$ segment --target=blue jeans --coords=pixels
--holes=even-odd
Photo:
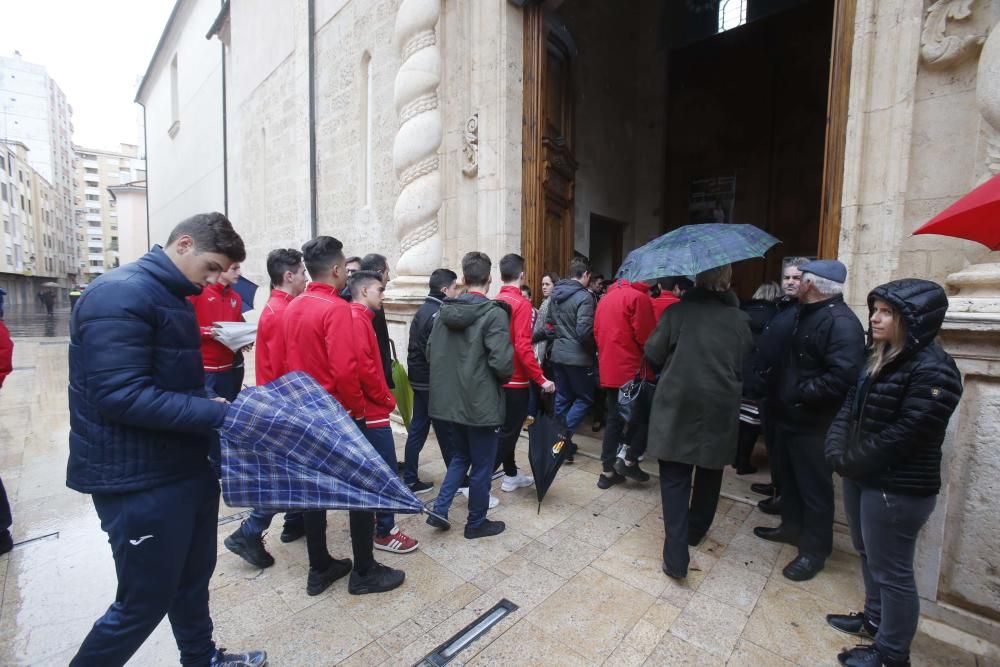
[[[917,536],[933,511],[936,503],[936,496],[916,496],[884,492],[878,489],[864,487],[845,477],[843,483],[845,508],[853,544],[861,558],[866,597],[864,611],[866,618],[878,628],[874,642],[880,654],[892,660],[903,661],[908,658],[919,620],[919,601],[913,567]]]
[[[145,641],[164,617],[168,616],[184,665],[207,665],[215,653],[208,586],[216,564],[219,485],[207,464],[203,471],[184,479],[156,488],[128,493],[93,494],[92,499],[113,552],[118,582],[115,601],[93,626],[71,663],[75,666],[124,665]]]
[[[395,474],[397,470],[397,460],[394,441],[390,427],[386,426],[372,428],[364,427],[363,433],[367,439],[385,462]],[[376,536],[381,537],[386,537],[395,525],[394,513],[376,512]]]
[[[452,459],[440,488],[440,492],[435,501],[435,512],[447,517],[453,499],[468,471],[469,479],[469,509],[467,527],[476,528],[482,525],[486,518],[498,439],[495,426],[468,426],[451,422],[454,450]]]
[[[597,386],[595,368],[554,364],[556,390],[555,405],[556,414],[563,419],[571,435],[581,423],[594,401],[595,390]]]
[[[252,538],[258,538],[269,528],[274,516],[276,516],[277,512],[254,509],[241,525],[241,529],[244,536]],[[302,512],[285,512],[284,527],[293,526],[297,524],[301,526],[303,522]]]
[[[413,410],[404,451],[404,462],[403,481],[409,485],[418,481],[419,455],[423,448],[427,437],[432,426],[446,467],[450,464],[453,448],[451,442],[451,426],[449,422],[429,417],[429,390],[414,390]]]

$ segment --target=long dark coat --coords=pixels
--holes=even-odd
[[[739,407],[741,402],[743,360],[753,347],[748,315],[740,310],[735,295],[696,288],[686,292],[681,301],[666,311],[645,346],[645,356],[656,366],[663,366],[663,371],[654,394],[649,427],[648,454],[661,460],[691,464],[710,469],[722,469],[733,461],[736,451]]]

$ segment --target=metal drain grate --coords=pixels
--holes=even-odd
[[[438,667],[448,664],[462,651],[507,616],[518,608],[515,604],[504,598],[493,607],[418,662],[414,667]]]

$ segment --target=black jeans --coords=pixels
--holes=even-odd
[[[782,476],[781,507],[782,525],[792,536],[798,535],[799,554],[823,561],[831,554],[833,544],[834,490],[831,470],[826,463],[824,455],[825,434],[808,433],[789,430],[779,425],[777,433],[782,461]]]
[[[772,483],[776,489],[776,495],[780,495],[780,491],[782,484],[782,457],[779,440],[777,436],[777,420],[770,416],[767,401],[760,401],[759,406],[761,417],[761,428],[763,432],[767,453]]]
[[[904,661],[909,657],[910,646],[916,632],[919,618],[919,601],[913,566],[917,536],[933,511],[936,503],[936,496],[914,496],[883,492],[877,489],[863,487],[851,480],[843,479],[844,503],[853,545],[861,557],[866,597],[864,611],[866,618],[878,628],[874,643],[881,654],[893,660]]]
[[[0,534],[10,528],[12,524],[12,516],[10,504],[1,478],[0,479]]]
[[[640,415],[635,423],[627,424],[622,417],[618,401],[618,391],[611,388],[606,388],[606,419],[601,454],[602,468],[604,472],[612,472],[619,446],[623,444],[628,446],[628,460],[635,461],[640,456],[645,454],[648,440],[648,415]]]
[[[505,412],[505,421],[497,431],[498,437],[497,453],[493,471],[497,470],[502,463],[505,475],[512,476],[519,474],[515,459],[515,448],[526,417],[527,418],[531,387],[523,388],[504,388]]]
[[[403,481],[409,485],[418,481],[418,473],[419,457],[432,425],[446,468],[450,463],[453,447],[451,443],[452,436],[450,423],[443,420],[431,418],[428,411],[429,407],[429,390],[419,389],[414,389],[413,410],[404,451],[404,464]]]
[[[375,562],[373,557],[374,517],[372,512],[349,511],[349,525],[353,556],[353,569],[362,575],[366,574]],[[327,511],[308,511],[303,514],[310,570],[326,570],[332,559],[327,547],[326,531],[327,525]]]
[[[723,470],[714,470],[681,463],[659,460],[661,496],[665,534],[663,560],[669,570],[677,576],[686,576],[689,562],[688,541],[699,541],[710,529],[715,516],[722,484]],[[692,485],[692,472],[694,480]]]
[[[207,665],[214,654],[213,626],[209,610],[209,583],[216,564],[219,484],[207,464],[204,470],[191,477],[152,489],[120,494],[94,494],[92,498],[103,529],[108,535],[114,558],[118,583],[115,601],[94,625],[70,665],[124,665],[153,631],[165,615],[169,616],[171,627],[181,654],[181,664]]]

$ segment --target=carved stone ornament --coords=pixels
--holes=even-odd
[[[958,36],[946,35],[948,20],[967,20],[972,14],[972,5],[975,0],[937,0],[928,8],[921,36],[921,59],[928,68],[945,68],[956,64],[976,54],[985,40],[985,35]]]
[[[986,151],[986,169],[990,175],[1000,174],[1000,22],[993,29],[984,46],[979,59],[976,92],[977,104],[986,126],[985,130],[987,142]]]
[[[466,122],[464,131],[463,160],[462,173],[470,177],[477,175],[478,171],[479,152],[478,139],[478,113],[472,115]]]

